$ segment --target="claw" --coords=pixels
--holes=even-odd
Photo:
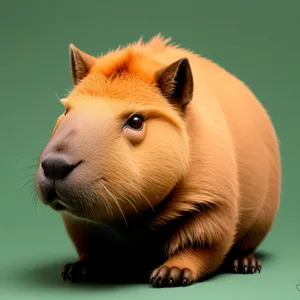
[[[63,281],[66,281],[66,272],[62,272],[61,276],[62,276]]]
[[[184,287],[185,286],[187,285],[187,278],[184,277],[182,282]]]
[[[261,271],[261,266],[258,266],[257,269],[260,274]]]
[[[61,278],[62,276],[63,281],[66,281],[68,276],[68,273],[70,268],[70,264],[66,264],[63,269],[61,273]]]
[[[154,277],[151,282],[152,286],[155,287],[156,287],[156,281]]]
[[[72,281],[72,274],[70,270],[69,270],[67,274],[67,278]]]
[[[248,267],[246,266],[244,266],[244,273],[246,274],[248,270]]]
[[[173,286],[173,280],[172,276],[169,280],[169,285],[172,286]]]
[[[162,283],[162,279],[160,276],[157,280],[157,286],[160,287],[161,287]]]

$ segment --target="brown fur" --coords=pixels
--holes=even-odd
[[[59,117],[50,139],[41,156],[41,160],[54,150],[66,153],[74,163],[80,159],[84,161],[60,187],[62,198],[76,208],[68,214],[62,214],[65,225],[82,261],[99,261],[98,273],[107,264],[105,255],[112,254],[109,265],[116,269],[122,261],[131,267],[143,265],[148,273],[153,266],[152,283],[163,285],[163,280],[172,278],[187,284],[204,278],[218,269],[228,254],[235,250],[235,255],[254,251],[261,243],[273,224],[280,202],[281,171],[279,147],[276,134],[268,114],[247,86],[227,71],[209,60],[177,46],[158,35],[145,44],[142,40],[99,57],[92,57],[71,45],[74,89],[63,101],[67,113]],[[133,112],[145,115],[145,129],[138,133],[128,130],[120,130],[120,124]],[[183,84],[185,89],[179,97],[172,97],[176,82],[174,75],[182,58],[187,58],[188,63]],[[101,232],[105,231],[99,222],[104,223],[116,233],[121,233],[128,242],[124,248],[117,239],[113,242]],[[39,187],[42,172],[40,167],[37,177],[37,188],[43,200]],[[154,254],[162,247],[161,256]],[[126,228],[121,226],[123,219],[126,223]],[[189,78],[188,65],[192,70]]]

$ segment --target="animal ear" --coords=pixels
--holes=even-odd
[[[159,88],[164,96],[173,104],[178,105],[182,108],[188,104],[192,100],[193,94],[193,77],[188,58],[183,58],[179,60],[160,70],[156,74],[156,81]]]
[[[96,60],[96,58],[82,51],[76,47],[72,44],[70,44],[70,56],[71,62],[72,80],[74,85],[76,85],[85,77],[86,77],[89,72],[91,68],[94,64]]]

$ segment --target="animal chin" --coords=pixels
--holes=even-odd
[[[67,187],[66,185],[63,187],[60,186],[55,188],[55,196],[54,200],[50,203],[50,207],[54,210],[58,212],[65,213],[72,215],[74,217],[82,219],[86,219],[86,215],[87,211],[85,206],[82,204],[83,200],[81,195],[78,192],[78,190],[72,190],[70,186],[69,185],[67,190],[66,186]]]
[[[54,210],[59,211],[70,211],[71,209],[70,205],[66,203],[66,202],[62,196],[55,190],[55,196],[53,201],[52,201],[50,205]]]
[[[50,207],[56,211],[65,211],[70,209],[70,208],[65,202],[60,199],[61,198],[56,197],[53,201],[49,203]]]
[[[59,211],[63,211],[68,210],[68,207],[62,202],[63,201],[57,200],[51,204],[51,206],[54,210]]]

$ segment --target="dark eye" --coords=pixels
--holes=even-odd
[[[141,130],[143,126],[144,119],[143,116],[139,115],[134,115],[128,119],[127,124],[126,122],[127,127],[131,127],[129,128],[136,130]]]

